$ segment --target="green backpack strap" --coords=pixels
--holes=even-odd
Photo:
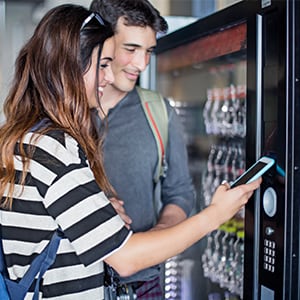
[[[165,154],[167,144],[168,136],[168,116],[167,112],[166,105],[163,98],[159,93],[149,90],[137,86],[136,88],[141,100],[142,106],[156,141],[158,152],[159,157],[157,166],[154,178],[154,182],[157,183],[161,177],[165,177],[167,166]]]

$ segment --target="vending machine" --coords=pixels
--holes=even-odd
[[[190,171],[197,191],[197,203],[194,211],[199,211],[209,204],[214,190],[223,180],[232,181],[263,155],[272,157],[276,162],[273,168],[263,176],[263,183],[244,209],[233,218],[183,254],[166,262],[165,269],[165,299],[203,300],[207,299],[284,300],[300,300],[299,235],[300,177],[299,124],[300,114],[299,73],[300,69],[299,32],[300,2],[296,1],[251,0],[243,1],[211,15],[161,38],[150,66],[150,88],[160,91],[175,108],[183,125],[189,156]]]

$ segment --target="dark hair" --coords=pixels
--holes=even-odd
[[[52,127],[45,129],[59,128],[64,130],[79,142],[86,154],[98,183],[103,190],[110,191],[110,185],[106,178],[102,162],[102,156],[98,143],[96,130],[92,121],[83,76],[84,72],[90,67],[92,51],[98,44],[101,52],[104,41],[114,34],[111,27],[105,20],[102,26],[94,17],[81,29],[83,23],[92,12],[81,6],[68,4],[52,8],[40,21],[33,35],[21,50],[15,64],[15,74],[11,89],[4,103],[4,112],[7,120],[0,128],[0,196],[2,196],[5,188],[8,183],[14,183],[15,173],[13,159],[14,149],[18,141],[21,141],[20,147],[23,160],[23,178],[29,165],[28,153],[25,152],[22,141],[29,129],[40,120],[46,118],[51,119]],[[11,197],[14,184],[10,184],[9,196],[4,203],[11,205]]]
[[[158,10],[153,7],[151,3],[147,0],[93,0],[90,6],[90,9],[99,13],[108,21],[112,24],[113,29],[116,30],[117,21],[120,17],[124,17],[125,25],[130,26],[139,26],[144,27],[148,26],[152,28],[156,33],[166,33],[168,29],[168,25],[166,21],[160,14]]]

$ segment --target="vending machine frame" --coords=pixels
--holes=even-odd
[[[247,168],[258,159],[261,155],[266,154],[274,157],[277,163],[271,172],[264,177],[264,183],[261,188],[247,205],[245,212],[245,239],[244,292],[243,299],[250,300],[289,300],[300,299],[299,234],[300,171],[299,144],[300,94],[299,90],[300,74],[299,25],[300,5],[297,0],[283,1],[261,0],[257,1],[243,1],[185,27],[159,39],[156,51],[150,67],[150,88],[156,89],[155,71],[157,67],[157,56],[166,54],[180,46],[190,44],[206,36],[212,36],[225,31],[234,25],[247,24],[246,42],[247,46],[247,115],[246,164]],[[265,198],[267,188],[272,188],[276,196],[270,201],[277,207],[273,216],[266,215]],[[274,125],[276,128],[274,141],[270,147],[269,142]]]

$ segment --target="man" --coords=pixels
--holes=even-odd
[[[116,43],[115,56],[112,67],[115,79],[114,83],[106,87],[101,102],[103,110],[100,114],[100,118],[106,117],[108,121],[108,129],[104,144],[104,161],[107,174],[120,199],[124,201],[125,210],[132,220],[131,227],[134,232],[142,232],[150,229],[155,230],[173,225],[182,221],[190,214],[194,204],[195,194],[188,168],[186,147],[183,139],[180,121],[173,108],[166,102],[169,120],[168,127],[168,142],[166,151],[167,167],[166,177],[161,180],[161,194],[162,208],[157,221],[153,196],[155,185],[153,179],[158,157],[156,142],[144,112],[135,86],[141,72],[144,71],[156,46],[156,36],[158,32],[163,33],[167,31],[168,25],[157,10],[146,0],[93,0],[90,9],[98,12],[114,26]],[[128,278],[120,278],[121,282],[132,283],[132,287],[136,289],[138,299],[163,299],[162,292],[160,286],[159,267],[144,270]]]

